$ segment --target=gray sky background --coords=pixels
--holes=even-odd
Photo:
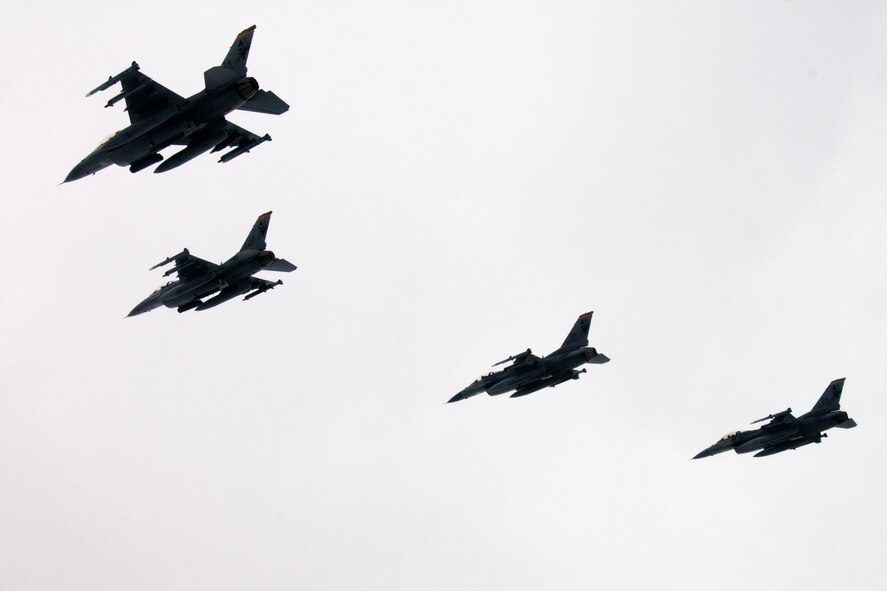
[[[86,1],[51,9],[37,2],[8,6],[0,30],[7,47],[2,87],[0,258],[7,271],[0,301],[0,589],[749,589],[872,589],[887,579],[884,451],[887,209],[887,5],[877,2],[472,2],[171,2],[118,6]],[[235,112],[230,120],[275,140],[224,166],[208,155],[162,176],[114,167],[71,185],[56,186],[104,135],[127,124],[122,108],[101,108],[114,91],[84,100],[83,93],[137,59],[144,73],[183,95],[199,91],[204,70],[219,63],[237,32],[256,23],[249,73],[292,105],[282,118]],[[163,279],[146,268],[186,246],[200,257],[222,261],[240,245],[256,215],[273,208],[268,246],[300,267],[281,288],[251,301],[183,315],[165,309],[124,321],[125,314]],[[577,315],[594,309],[590,343],[613,359],[572,383],[518,400],[482,396],[450,406],[443,403],[492,363],[527,347],[543,354],[559,346]],[[786,407],[806,412],[832,379],[847,376],[843,405],[860,427],[833,431],[823,444],[763,459],[731,455],[688,461],[723,433]]]

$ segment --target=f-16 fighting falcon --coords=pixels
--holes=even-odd
[[[187,248],[180,253],[153,266],[152,270],[174,261],[175,266],[165,272],[164,277],[176,272],[178,279],[160,287],[131,311],[128,316],[133,316],[149,311],[162,305],[171,308],[177,308],[179,313],[191,310],[205,310],[245,293],[244,302],[281,284],[280,280],[273,282],[254,277],[255,272],[265,271],[293,272],[297,267],[286,260],[276,258],[274,253],[266,249],[265,240],[271,215],[270,211],[259,216],[239,252],[227,261],[218,265],[191,255]],[[219,294],[207,300],[202,299],[217,292]]]
[[[609,361],[608,357],[597,352],[595,348],[588,346],[588,333],[593,312],[588,312],[579,317],[561,347],[548,355],[541,358],[533,354],[530,349],[494,364],[494,367],[510,362],[514,362],[502,370],[491,372],[479,378],[448,401],[451,403],[471,397],[485,391],[492,396],[501,394],[514,390],[512,398],[526,395],[548,387],[553,387],[566,381],[578,379],[586,370],[574,369],[586,363],[601,364]]]
[[[124,99],[130,120],[130,126],[109,136],[71,171],[64,182],[75,181],[112,165],[127,166],[135,173],[163,160],[160,151],[172,145],[185,146],[153,170],[158,173],[173,169],[207,151],[215,152],[230,147],[234,148],[221,156],[219,162],[227,162],[272,138],[267,134],[261,137],[227,121],[224,116],[236,109],[278,115],[287,111],[289,106],[272,92],[260,90],[256,79],[246,76],[246,65],[255,25],[239,33],[221,64],[204,72],[205,89],[188,98],[184,98],[141,73],[136,62],[119,74],[112,77],[87,94],[87,97],[121,83],[122,91],[108,101],[105,107],[109,107]]]
[[[831,382],[812,409],[799,417],[793,417],[791,408],[752,422],[752,424],[770,420],[770,422],[755,430],[731,432],[723,436],[718,442],[696,455],[693,459],[701,458],[732,450],[739,454],[757,451],[754,457],[767,456],[813,443],[820,443],[822,439],[828,435],[822,431],[836,427],[847,429],[856,427],[857,423],[839,408],[845,377]]]

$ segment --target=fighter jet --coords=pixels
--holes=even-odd
[[[847,429],[856,427],[857,423],[845,412],[840,410],[840,401],[845,377],[831,382],[812,409],[799,417],[793,417],[791,408],[751,422],[754,424],[769,420],[770,422],[755,430],[729,432],[718,441],[692,458],[695,459],[715,455],[732,449],[739,454],[757,451],[754,457],[763,457],[804,446],[813,443],[819,443],[828,435],[822,431],[836,427]]]
[[[251,26],[237,35],[222,64],[204,71],[205,89],[188,98],[184,98],[141,73],[137,62],[119,74],[112,77],[88,93],[87,97],[121,83],[122,91],[108,101],[105,107],[110,107],[121,100],[125,101],[130,120],[129,127],[110,135],[71,171],[64,182],[75,181],[112,165],[127,166],[135,173],[163,160],[160,152],[171,145],[184,146],[153,171],[159,173],[173,169],[207,151],[215,152],[230,147],[234,148],[221,156],[219,162],[227,162],[272,138],[267,134],[261,137],[227,121],[224,116],[236,109],[278,115],[287,111],[289,106],[272,92],[260,90],[256,79],[247,76],[246,64],[255,27]]]
[[[153,266],[152,270],[172,262],[176,265],[165,272],[164,277],[176,273],[178,278],[158,288],[130,312],[128,317],[147,312],[162,305],[183,312],[194,309],[199,311],[208,309],[245,293],[244,302],[283,283],[279,280],[275,282],[253,277],[256,272],[265,271],[293,272],[297,267],[284,259],[278,259],[272,251],[266,250],[265,240],[272,211],[258,217],[240,251],[227,261],[218,265],[191,255],[186,247],[181,253],[168,258]],[[207,300],[203,299],[217,292],[219,294]]]
[[[535,356],[530,349],[494,364],[493,368],[513,361],[513,363],[501,370],[494,371],[480,377],[448,401],[450,403],[469,398],[486,391],[491,397],[514,390],[511,398],[524,396],[547,387],[553,387],[569,380],[577,380],[587,369],[577,370],[576,368],[587,363],[602,364],[610,361],[608,357],[597,352],[595,348],[588,346],[588,333],[593,312],[580,315],[561,347],[544,357]]]

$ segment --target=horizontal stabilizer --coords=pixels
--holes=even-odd
[[[849,419],[848,417],[848,419],[841,423],[835,426],[839,427],[837,428],[848,429],[856,427],[857,427],[857,422],[853,419]]]
[[[285,113],[289,109],[289,105],[271,91],[259,90],[254,97],[238,108],[240,110],[269,114],[278,115]]]
[[[588,363],[595,364],[603,364],[608,362],[611,360],[606,355],[598,353],[595,357],[588,361]]]
[[[263,268],[263,270],[271,271],[286,272],[290,272],[296,270],[297,266],[284,259],[275,258],[270,264]]]
[[[241,78],[238,73],[230,69],[220,66],[216,66],[204,71],[205,89],[210,90],[217,89],[227,85]]]

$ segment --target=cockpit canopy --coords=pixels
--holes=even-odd
[[[493,371],[490,371],[488,370],[487,372],[483,373],[476,377],[475,382],[481,381],[482,379],[487,377],[497,372]]]
[[[176,282],[174,281],[168,281],[168,282],[159,286],[155,289],[153,293],[157,293],[161,291],[165,288]]]
[[[726,434],[721,437],[719,441],[725,441],[734,437],[739,434],[739,431],[734,431]]]
[[[97,148],[101,147],[102,146],[112,139],[118,132],[116,131],[111,133],[105,137],[100,141],[96,147]]]

